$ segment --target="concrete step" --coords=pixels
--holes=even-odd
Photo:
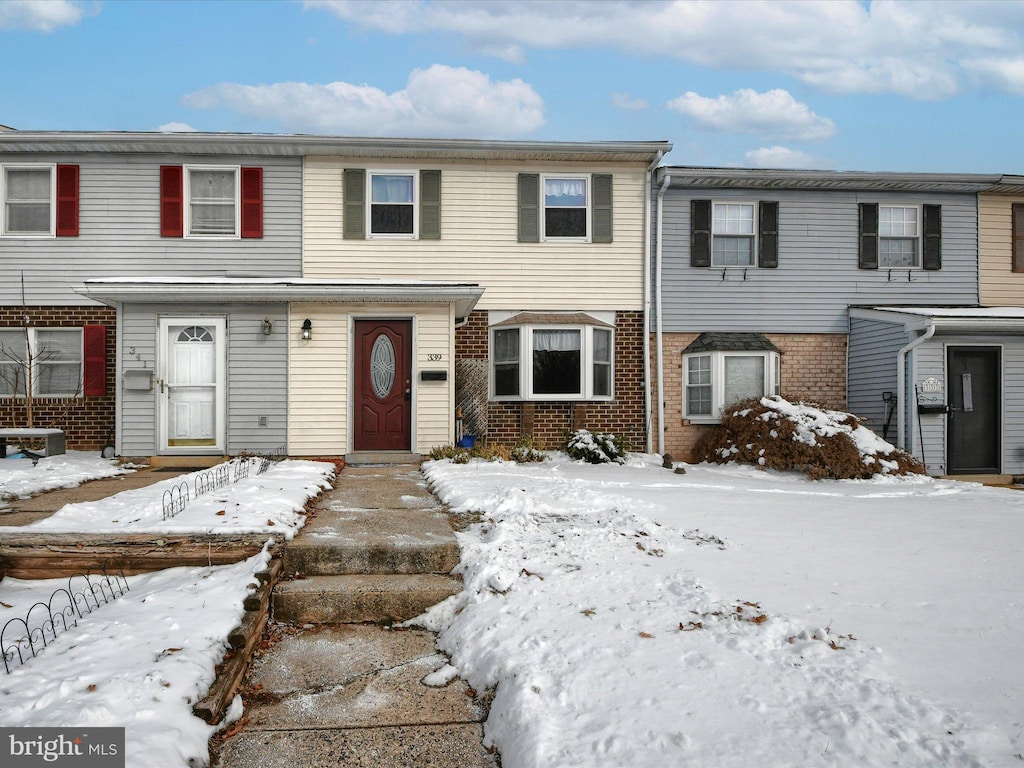
[[[448,576],[434,574],[390,575],[349,575],[317,576],[278,583],[273,593],[273,610],[276,621],[304,624],[360,623],[365,622],[388,623],[404,621],[422,613],[430,607],[461,590],[461,581]]]
[[[298,573],[308,575],[449,573],[459,562],[459,548],[445,513],[419,509],[383,510],[327,510],[320,512],[284,550],[284,568],[286,573]]]
[[[293,768],[298,765],[307,768],[450,768],[494,768],[496,763],[482,746],[483,726],[477,722],[420,726],[402,726],[348,729],[315,729],[242,732],[225,743],[218,764],[220,768]]]
[[[347,465],[417,465],[423,460],[420,454],[407,451],[357,451],[345,455],[345,461]]]

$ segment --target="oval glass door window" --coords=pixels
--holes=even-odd
[[[389,337],[382,333],[376,339],[371,350],[370,365],[371,381],[375,395],[380,399],[386,398],[391,392],[395,383],[396,361],[395,349]]]

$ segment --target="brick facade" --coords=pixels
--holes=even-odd
[[[766,337],[781,351],[781,394],[788,399],[813,401],[834,409],[845,410],[847,385],[847,336],[843,334],[779,334],[765,333]],[[693,461],[693,447],[707,426],[691,424],[682,418],[682,352],[700,333],[672,333],[663,335],[664,349],[664,390],[666,431],[665,436],[665,450],[677,461]],[[652,335],[651,349],[654,355],[656,341]],[[651,418],[657,424],[657,412]],[[656,360],[652,360],[652,370],[655,370]]]
[[[479,431],[486,442],[512,445],[525,437],[546,448],[559,448],[573,430],[581,428],[616,434],[633,450],[644,450],[646,443],[646,419],[644,397],[643,343],[643,312],[617,312],[616,317],[614,383],[615,400],[608,402],[540,401],[520,402],[487,402],[486,375],[476,375],[474,380],[484,385],[462,386],[457,377],[456,404],[467,418],[465,423],[467,431]],[[456,333],[456,372],[487,373],[489,356],[487,311],[475,311]]]
[[[60,428],[66,432],[68,449],[98,451],[112,439],[115,426],[115,387],[116,383],[115,362],[116,310],[102,306],[66,306],[32,307],[2,306],[0,310],[0,328],[22,327],[22,318],[27,314],[32,326],[39,328],[54,327],[81,327],[85,325],[106,325],[106,395],[99,397],[33,398],[34,426]],[[0,427],[25,427],[24,398],[0,397]]]

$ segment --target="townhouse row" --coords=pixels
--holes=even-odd
[[[0,426],[24,426],[29,408],[35,425],[65,428],[72,447],[161,460],[268,450],[284,445],[293,456],[345,455],[376,451],[420,453],[454,441],[460,428],[485,440],[510,443],[525,437],[553,447],[575,428],[614,432],[634,447],[689,458],[700,431],[715,423],[724,405],[749,395],[782,392],[858,413],[875,430],[923,458],[933,474],[1024,472],[1024,303],[1024,178],[993,175],[883,174],[664,167],[667,142],[507,142],[206,134],[3,132],[0,145]]]

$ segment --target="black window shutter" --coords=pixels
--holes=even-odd
[[[539,174],[519,173],[518,178],[518,242],[540,242],[540,191]]]
[[[759,205],[758,220],[758,266],[762,268],[778,268],[778,227],[779,203],[762,201]]]
[[[432,240],[441,240],[441,170],[421,170],[420,175],[420,206],[419,239]]]
[[[365,169],[345,169],[343,175],[343,239],[365,239]]]
[[[690,259],[691,267],[709,267],[711,263],[711,240],[712,202],[708,200],[691,200],[691,250]]]
[[[594,174],[591,179],[592,187],[592,206],[593,216],[591,237],[593,243],[612,243],[612,174]]]
[[[1011,223],[1012,239],[1012,250],[1011,263],[1013,272],[1024,272],[1024,204],[1016,203],[1011,205],[1012,211],[1012,219]]]
[[[941,205],[927,204],[923,206],[923,232],[922,265],[925,270],[941,270]]]
[[[868,203],[859,203],[859,269],[878,269],[878,228],[879,208],[878,204]]]

